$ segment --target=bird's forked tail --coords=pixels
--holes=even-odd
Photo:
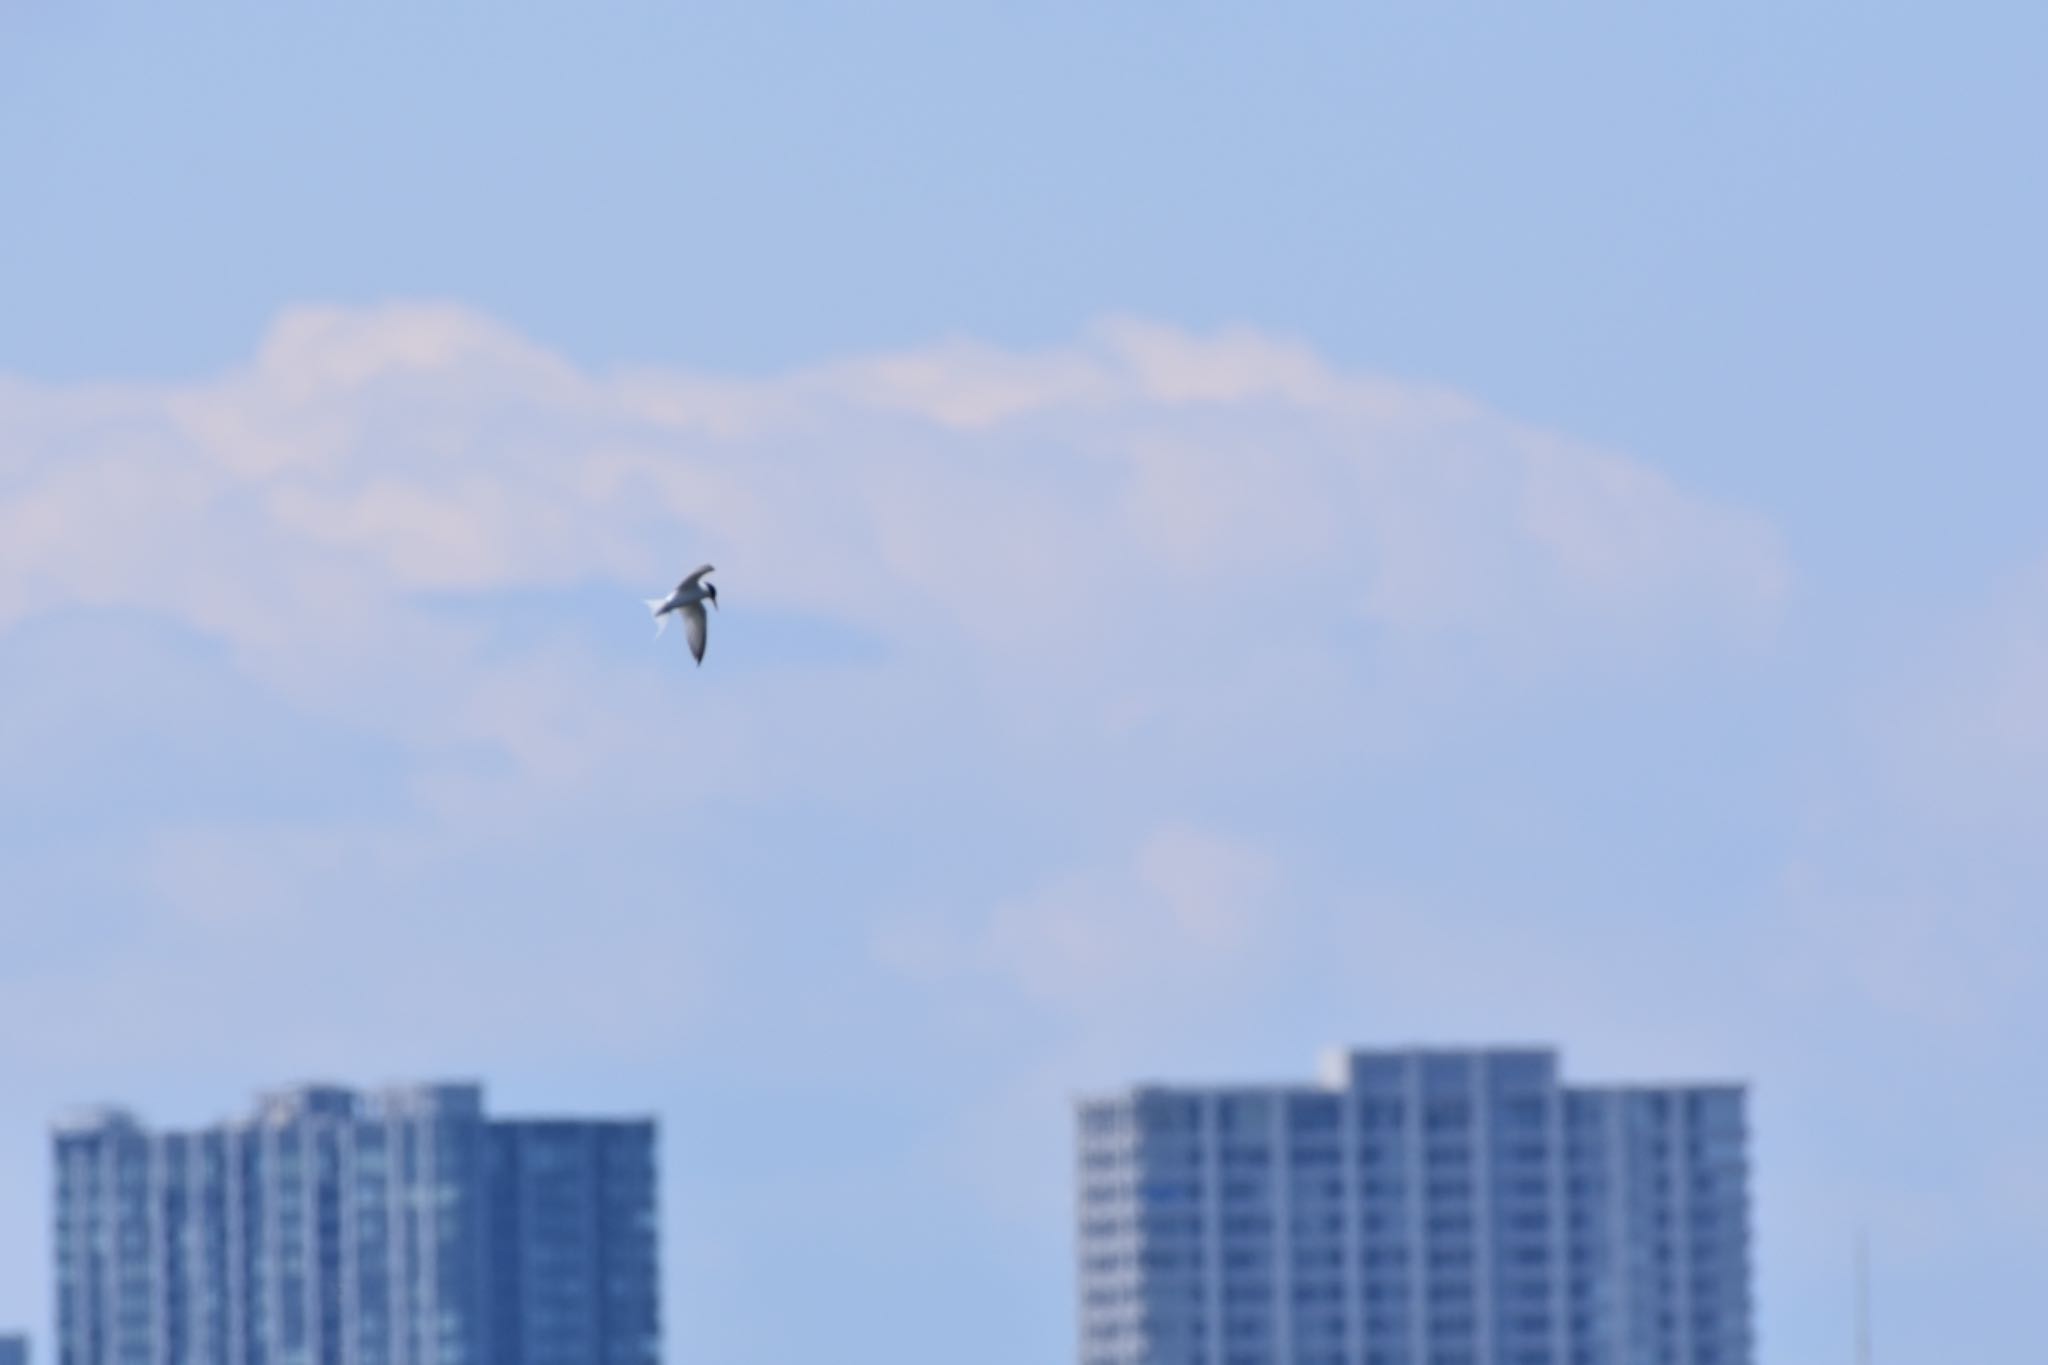
[[[646,604],[654,617],[656,626],[655,638],[659,638],[666,626],[666,617],[661,610],[665,604],[665,599],[645,599]]]

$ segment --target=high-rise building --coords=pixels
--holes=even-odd
[[[1587,1087],[1561,1084],[1553,1052],[1521,1050],[1373,1051],[1333,1055],[1319,1085],[1206,1087],[1144,1086],[1079,1104],[1080,1359],[1084,1365],[1752,1365],[1745,1091],[1737,1085]]]
[[[55,1127],[57,1365],[655,1365],[659,1361],[654,1126],[651,1121],[509,1121],[487,1118],[478,1086],[433,1085],[369,1094],[307,1086],[263,1097],[249,1118],[193,1132],[151,1132],[122,1111],[85,1111]]]
[[[643,1126],[554,1121],[495,1122],[489,1131],[490,1221],[494,1249],[490,1298],[496,1318],[492,1339],[500,1344],[491,1365],[639,1365],[652,1360],[651,1329],[657,1319],[654,1209],[650,1134]]]
[[[25,1335],[0,1335],[0,1365],[29,1365],[28,1340]]]

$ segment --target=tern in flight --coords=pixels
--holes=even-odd
[[[665,627],[667,613],[680,612],[685,620],[689,647],[696,661],[701,665],[706,643],[707,621],[703,603],[708,600],[715,608],[717,603],[716,586],[702,580],[715,570],[708,563],[686,576],[666,598],[647,600],[647,605],[655,618],[657,639]]]

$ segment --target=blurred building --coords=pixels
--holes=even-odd
[[[1091,1365],[1753,1365],[1745,1092],[1740,1086],[1567,1087],[1548,1050],[1355,1052],[1333,1056],[1319,1085],[1136,1088],[1079,1104],[1080,1361]]]
[[[28,1338],[24,1335],[0,1335],[0,1365],[30,1365]]]
[[[193,1132],[151,1132],[124,1112],[105,1110],[75,1114],[55,1127],[57,1365],[655,1365],[659,1358],[655,1128],[650,1120],[507,1121],[488,1118],[477,1086],[433,1085],[369,1093],[310,1086],[265,1096],[249,1118]]]

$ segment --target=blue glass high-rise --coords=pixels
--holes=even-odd
[[[367,1094],[310,1086],[267,1096],[249,1119],[192,1132],[152,1133],[118,1110],[75,1114],[55,1130],[57,1365],[567,1365],[656,1365],[659,1360],[654,1125],[648,1121],[505,1121],[488,1119],[477,1086],[440,1084]]]

